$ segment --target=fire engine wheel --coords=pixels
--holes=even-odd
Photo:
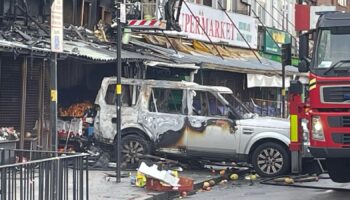
[[[150,145],[148,141],[142,137],[137,135],[127,135],[123,137],[122,138],[121,144],[122,162],[121,167],[123,168],[130,169],[134,169],[138,167],[141,161],[142,157],[142,155],[149,154],[151,149]]]
[[[350,166],[350,159],[348,158],[330,158],[326,159],[326,164],[329,175],[332,180],[333,181],[339,183],[345,183],[350,182],[350,170],[349,172]]]
[[[268,142],[267,142],[258,146],[253,152],[252,156],[252,160],[251,160],[255,170],[260,176],[265,177],[272,177],[282,175],[286,173],[287,173],[290,168],[290,156],[288,150],[282,145],[278,143]]]

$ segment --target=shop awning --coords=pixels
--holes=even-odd
[[[189,63],[195,64],[204,69],[210,69],[228,71],[242,73],[260,74],[271,75],[282,74],[282,67],[280,63],[279,63],[262,58],[263,63],[260,63],[257,59],[250,56],[246,56],[226,57],[222,58],[208,53],[200,53],[196,51],[191,52],[191,54],[178,51],[176,51],[170,48],[166,48],[159,46],[147,43],[137,40],[133,40],[129,42],[141,48],[145,48],[150,49],[155,52],[163,55],[176,63],[182,63],[180,64]],[[290,66],[286,66],[286,74],[289,75],[299,74],[297,68]]]
[[[160,66],[172,68],[179,68],[188,69],[197,70],[201,67],[194,65],[196,64],[183,64],[169,63],[165,62],[151,61],[146,61],[143,63],[147,66],[155,67],[156,66]]]
[[[116,50],[107,45],[103,45],[89,42],[81,41],[70,41],[66,40],[64,43],[64,51],[62,54],[75,57],[83,58],[95,61],[113,62],[117,59],[116,54]],[[0,51],[7,52],[13,52],[14,50],[18,53],[29,53],[34,55],[39,54],[46,54],[51,52],[50,47],[50,43],[47,41],[42,41],[34,45],[32,43],[31,45],[20,42],[14,41],[9,41],[0,39]],[[149,55],[145,55],[140,52],[135,52],[124,50],[121,51],[122,59],[133,60],[145,60],[162,61],[166,60],[155,56]]]
[[[247,74],[247,86],[248,88],[259,87],[275,87],[282,88],[282,82],[283,84],[282,77],[283,76],[277,75],[269,76],[258,74]],[[285,86],[287,89],[290,85],[290,83],[291,77],[286,76],[288,77],[285,78]],[[299,77],[299,80],[304,84],[308,83],[307,77]]]

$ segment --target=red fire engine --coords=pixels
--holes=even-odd
[[[303,88],[299,81],[292,82],[289,92],[291,129],[291,143],[290,148],[292,152],[292,156],[296,159],[300,158],[300,153],[303,147],[303,131],[301,125],[302,119],[307,119],[308,138],[310,142],[309,149],[314,158],[325,158],[328,172],[332,180],[336,182],[350,182],[350,13],[334,12],[328,12],[320,15],[316,29],[300,36],[299,40],[299,53],[300,63],[298,67],[300,72],[309,72],[309,78],[308,93],[305,97],[302,92]],[[313,46],[312,56],[309,56],[309,38],[314,39]]]

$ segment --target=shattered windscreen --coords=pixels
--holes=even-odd
[[[248,109],[239,99],[232,94],[221,94],[221,96],[227,100],[231,108],[237,114],[242,118],[250,118],[250,117],[253,112]]]

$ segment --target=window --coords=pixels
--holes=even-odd
[[[136,105],[137,101],[137,98],[140,92],[140,86],[132,85],[122,85],[122,95],[121,93],[122,106],[130,107]],[[115,105],[115,92],[116,84],[110,84],[107,89],[105,100],[108,105]]]
[[[149,104],[149,111],[152,112],[170,113],[173,114],[183,114],[185,113],[186,103],[185,98],[184,100],[183,90],[178,89],[158,88],[153,88],[152,90],[150,99]]]
[[[203,5],[209,6],[212,7],[212,0],[203,0]]]
[[[342,6],[346,7],[347,5],[347,0],[339,0],[337,1],[340,6]]]
[[[344,67],[350,67],[348,60],[350,55],[349,49],[350,43],[350,27],[333,27],[335,28],[320,30],[320,33],[318,41],[318,45],[316,51],[316,67],[320,69],[325,69],[329,68],[333,65],[338,65],[337,68]]]
[[[193,101],[193,113],[194,115],[207,116],[228,116],[228,108],[217,99],[212,93],[205,91],[196,91],[194,92]]]
[[[256,2],[256,11],[257,11],[256,13],[262,22],[263,23],[265,24],[265,20],[266,10],[265,12],[266,5],[265,1],[260,0]]]
[[[212,6],[214,7],[215,6],[216,9],[220,9],[221,11],[222,7],[225,9],[227,9],[227,0],[215,0],[214,3],[215,1],[215,5]]]

